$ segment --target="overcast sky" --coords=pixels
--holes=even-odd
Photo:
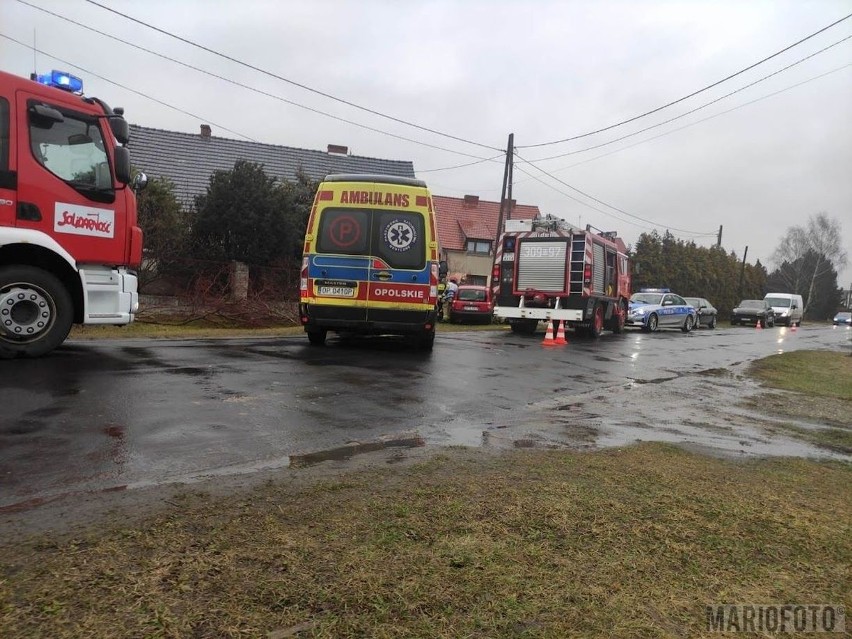
[[[725,249],[771,266],[770,257],[786,229],[823,210],[843,224],[843,245],[852,254],[852,39],[816,53],[852,35],[851,18],[736,77],[673,106],[601,133],[549,146],[524,147],[579,136],[634,118],[724,79],[852,13],[851,0],[581,1],[283,1],[98,0],[115,10],[280,77],[380,113],[478,144],[466,143],[371,114],[230,61],[136,23],[83,0],[25,0],[64,17],[50,15],[15,0],[0,0],[0,33],[25,43],[27,47],[0,37],[1,69],[22,75],[65,67],[83,77],[87,93],[124,108],[131,124],[195,133],[203,122],[212,125],[213,135],[322,150],[330,143],[348,146],[352,154],[410,161],[436,194],[500,199],[503,159],[450,170],[433,171],[500,155],[511,131],[520,156],[552,175],[516,160],[514,198],[572,222],[617,231],[630,244],[644,231],[671,229],[676,236],[711,245],[721,224]],[[242,88],[78,26],[70,20],[255,89]],[[288,104],[286,100],[354,122],[361,127]],[[852,285],[852,266],[841,272],[840,286]],[[660,124],[715,100],[719,101],[667,124]],[[424,143],[402,140],[363,126]]]

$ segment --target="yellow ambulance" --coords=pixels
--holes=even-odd
[[[439,251],[432,198],[425,182],[416,179],[378,175],[337,174],[327,176],[318,188],[307,225],[300,279],[300,320],[312,345],[324,345],[328,331],[346,335],[405,335],[419,348],[430,351],[434,342],[439,276]]]

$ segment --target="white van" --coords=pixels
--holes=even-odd
[[[775,314],[775,323],[787,326],[795,325],[800,326],[802,321],[803,311],[803,301],[801,295],[782,293],[769,293],[764,298],[770,305],[773,309]]]

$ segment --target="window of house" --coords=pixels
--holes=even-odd
[[[491,242],[489,241],[468,239],[466,243],[466,252],[485,254],[490,254],[491,246]]]

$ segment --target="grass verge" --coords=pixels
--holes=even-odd
[[[852,402],[852,358],[847,354],[831,351],[793,351],[764,358],[753,363],[749,369],[752,374],[763,381],[776,388],[795,391],[821,397],[830,397]]]
[[[806,428],[793,424],[779,424],[770,428],[771,432],[781,431],[825,449],[852,455],[852,358],[847,354],[828,351],[795,351],[761,359],[751,364],[749,372],[769,386],[794,393],[765,393],[745,401],[744,405],[757,410],[827,426],[820,428]]]
[[[486,456],[480,451],[452,450],[415,465],[340,475],[299,491],[284,483],[269,483],[250,493],[224,498],[188,491],[169,510],[132,527],[119,518],[73,540],[43,536],[0,548],[0,624],[5,636],[50,638],[138,636],[187,637],[434,637],[705,636],[705,605],[714,602],[840,603],[852,609],[852,510],[852,465],[794,459],[721,461],[657,443],[597,452],[528,451]]]

